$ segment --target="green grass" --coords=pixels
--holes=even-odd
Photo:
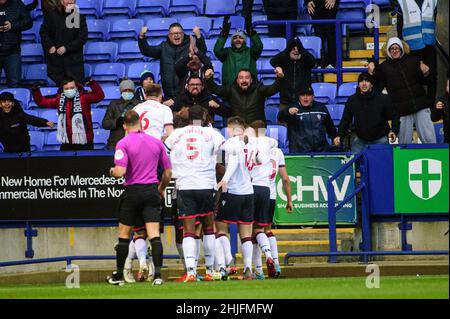
[[[140,283],[121,286],[109,286],[105,283],[80,283],[81,287],[77,289],[67,289],[63,283],[59,284],[19,285],[0,285],[0,299],[23,298],[56,298],[60,299],[69,298],[87,298],[91,299],[101,298],[112,299],[116,298],[187,299],[275,299],[301,299],[305,298],[316,299],[341,298],[350,299],[375,299],[379,298],[394,299],[427,298],[449,298],[449,276],[421,276],[381,277],[379,289],[368,289],[365,285],[366,277],[326,278],[287,279],[256,281],[202,282],[194,283],[181,283],[167,282],[162,286],[156,287],[148,283]]]

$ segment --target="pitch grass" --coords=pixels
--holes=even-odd
[[[376,299],[380,298],[391,299],[444,298],[449,299],[449,275],[443,276],[415,276],[381,277],[379,289],[368,289],[365,285],[366,277],[325,278],[285,279],[254,281],[201,282],[193,283],[183,283],[167,282],[162,286],[153,286],[149,283],[140,283],[121,286],[110,286],[105,283],[81,283],[80,288],[68,289],[64,284],[14,285],[0,285],[0,299],[26,299],[30,298],[45,299],[49,298],[62,299],[115,299],[119,298],[130,299],[187,299],[317,299]]]

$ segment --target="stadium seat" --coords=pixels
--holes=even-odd
[[[276,108],[278,109],[280,105],[280,97],[279,93],[276,94],[266,99],[266,105],[265,103],[266,108],[269,107]]]
[[[333,103],[335,99],[336,93],[336,84],[332,83],[321,82],[319,83],[314,83],[313,82],[312,87],[314,91],[314,99],[319,102],[324,103]]]
[[[287,149],[288,147],[288,138],[287,129],[285,126],[279,125],[267,125],[266,136],[268,136],[278,140],[278,147],[282,149]]]
[[[56,125],[58,121],[58,113],[57,109],[47,109],[39,108],[41,109],[37,109],[38,113],[38,117],[43,118],[54,123],[56,123],[55,124],[54,128],[45,127],[41,127],[37,129],[42,131],[51,130],[56,130]]]
[[[98,150],[102,150],[106,148],[108,137],[109,139],[110,131],[108,130],[98,129],[94,129],[94,149]]]
[[[23,63],[42,63],[44,60],[44,54],[43,49],[41,44],[37,43],[27,43],[21,45],[21,59]]]
[[[43,151],[44,139],[44,133],[39,131],[31,131],[29,132],[30,140],[30,148],[31,152]]]
[[[84,74],[85,78],[87,78],[91,76],[92,74],[92,66],[86,63],[84,65]]]
[[[35,22],[31,28],[22,32],[22,42],[23,44],[28,43],[39,43],[40,41],[40,37],[39,32],[41,25]]]
[[[91,110],[92,122],[94,130],[95,129],[102,128],[102,122],[106,112],[106,109],[99,108],[95,108]]]
[[[341,121],[345,106],[346,105],[340,104],[326,104],[327,108],[333,121],[336,126],[339,125],[340,121]]]
[[[213,127],[219,129],[223,128],[224,126],[224,121],[223,117],[220,116],[216,114],[214,116],[214,122]]]
[[[222,0],[206,0],[205,14],[208,15],[232,15],[236,14],[235,1],[230,0],[226,1]]]
[[[363,9],[339,9],[336,19],[365,19],[365,10]],[[350,24],[344,24],[342,25],[343,29],[342,33],[345,35],[347,34],[347,26],[350,33],[361,33],[365,32],[366,28],[365,23],[352,23]]]
[[[19,101],[22,105],[22,107],[24,110],[28,109],[29,102],[31,98],[31,94],[29,90],[25,88],[11,88],[0,91],[0,93],[8,92],[14,95],[14,98]]]
[[[137,60],[142,61],[143,57],[141,52],[140,51],[139,47],[138,42],[134,40],[129,40],[131,41],[125,41],[120,43],[119,45],[118,56],[117,61],[120,62],[133,60],[135,61]]]
[[[191,35],[193,35],[193,31],[192,33],[193,28],[197,26],[201,29],[202,33],[205,38],[209,38],[209,33],[212,26],[212,21],[210,18],[201,16],[203,17],[190,17],[184,18],[180,20],[180,24],[182,25],[184,30],[186,34]]]
[[[136,4],[136,0],[103,0],[103,2],[102,17],[109,16],[119,15],[122,16],[127,16],[130,18],[134,16],[135,14]]]
[[[95,17],[96,19],[100,17],[101,16],[103,1],[95,0],[77,0],[77,2],[76,3],[80,10],[80,13],[85,15],[88,17]]]
[[[214,72],[214,79],[219,83],[221,83],[222,77],[222,62],[221,62],[218,60],[212,60],[211,62],[213,66]]]
[[[87,20],[88,34],[88,40],[107,41],[109,40],[110,25],[109,21],[100,19],[90,19],[92,20]]]
[[[46,133],[45,135],[43,148],[43,151],[55,151],[60,150],[61,142],[60,143],[57,139],[57,131],[51,131]]]
[[[245,26],[245,19],[241,16],[231,16],[229,21],[231,22],[230,35],[231,35],[238,29],[244,30]],[[213,18],[213,23],[212,28],[210,32],[210,38],[214,36],[216,39],[219,35],[223,24],[223,17],[219,17],[217,18]]]
[[[362,9],[364,10],[369,1],[361,0],[341,0],[339,4],[339,9]]]
[[[175,16],[180,18],[194,15],[198,16],[203,14],[204,0],[172,0],[167,14],[171,17]]]
[[[59,88],[57,87],[41,87],[40,90],[42,95],[46,97],[53,96],[57,94]],[[38,108],[38,107],[32,97],[28,105],[28,110]]]
[[[214,54],[214,49],[215,43],[218,41],[215,39],[205,39],[206,46],[207,48],[207,52],[206,54],[211,60],[216,59],[215,55]]]
[[[125,65],[121,63],[99,63],[94,66],[92,77],[97,81],[104,84],[102,85],[108,84],[119,85],[120,81],[125,75]]]
[[[2,143],[0,141],[0,153],[3,153],[4,149],[4,147]]]
[[[372,4],[373,3],[377,5],[382,8],[391,7],[391,1],[389,0],[372,0]]]
[[[170,0],[154,0],[150,1],[146,0],[138,0],[136,6],[135,14],[138,19],[142,16],[150,16],[152,15],[164,17],[168,15],[168,12],[170,4]]]
[[[286,39],[284,38],[264,38],[261,40],[263,44],[263,50],[261,56],[261,57],[265,57],[270,58],[282,51],[286,48]]]
[[[109,33],[111,40],[118,39],[132,39],[137,40],[140,31],[144,24],[141,19],[122,19],[113,22],[111,26],[111,30]]]
[[[127,73],[128,78],[138,82],[143,71],[146,70],[150,71],[154,74],[155,78],[155,81],[159,82],[160,72],[160,65],[159,61],[156,61],[152,62],[138,62],[130,64]]]
[[[220,128],[220,132],[222,135],[223,136],[227,139],[229,138],[228,132],[226,127],[225,127],[221,129]]]
[[[315,58],[319,60],[321,57],[321,52],[322,42],[320,37],[312,36],[301,36],[300,39],[305,49],[312,54]]]
[[[114,62],[117,60],[118,48],[118,44],[113,42],[93,42],[85,44],[85,49],[84,56],[85,62]]]
[[[25,83],[33,83],[38,81],[41,82],[45,83],[45,85],[49,85],[51,82],[47,77],[47,65],[45,64],[31,64],[24,68],[24,76],[22,82]]]
[[[268,85],[272,84],[276,77],[275,73],[274,72],[274,68],[270,63],[270,59],[264,59],[266,60],[261,60],[261,65],[259,70],[267,72],[269,72],[270,73],[266,73],[260,74],[260,81],[264,83],[262,84]]]
[[[348,82],[340,85],[337,95],[335,99],[335,103],[346,103],[347,99],[352,95],[356,93],[357,86],[357,82]]]
[[[96,108],[107,107],[110,103],[111,101],[115,100],[120,99],[121,95],[119,86],[107,86],[103,87],[103,89],[105,96],[105,97],[102,101],[92,106]],[[101,121],[100,124],[101,126]]]
[[[267,25],[260,25],[255,27],[255,31],[261,36],[266,35],[268,35],[269,32],[268,27]],[[266,21],[268,20],[266,15],[261,15],[257,16],[253,16],[252,18],[253,22],[262,21]]]
[[[178,21],[174,18],[154,18],[147,20],[145,24],[148,28],[147,36],[154,37],[166,37],[168,34],[168,30],[170,25],[177,22]]]
[[[298,35],[307,36],[312,36],[314,33],[313,25],[311,24],[305,24],[301,25],[297,25],[296,30],[296,31]],[[298,20],[309,21],[307,20],[312,20],[311,16],[307,12],[305,13],[299,13]]]
[[[436,137],[436,143],[440,144],[444,143],[444,129],[443,122],[436,122],[435,124],[434,122],[434,126]]]
[[[278,108],[272,107],[267,107],[265,108],[265,112],[266,120],[268,125],[276,125],[277,123]]]

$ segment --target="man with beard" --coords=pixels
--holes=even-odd
[[[276,79],[272,85],[268,86],[262,84],[254,79],[250,70],[246,69],[241,69],[238,73],[236,78],[233,84],[226,86],[219,86],[214,82],[213,77],[214,72],[211,69],[206,71],[205,76],[208,88],[211,93],[216,94],[228,102],[231,106],[231,112],[233,116],[240,116],[247,124],[257,120],[262,120],[266,124],[266,119],[264,110],[266,98],[271,96],[279,92],[281,80],[284,76],[282,68],[277,67],[274,71],[276,75]]]

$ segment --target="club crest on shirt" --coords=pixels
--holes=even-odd
[[[119,160],[123,159],[124,155],[123,151],[119,149],[117,150],[116,151],[114,156],[115,160]]]
[[[226,205],[226,201],[224,199],[222,202],[222,206],[225,206]]]

